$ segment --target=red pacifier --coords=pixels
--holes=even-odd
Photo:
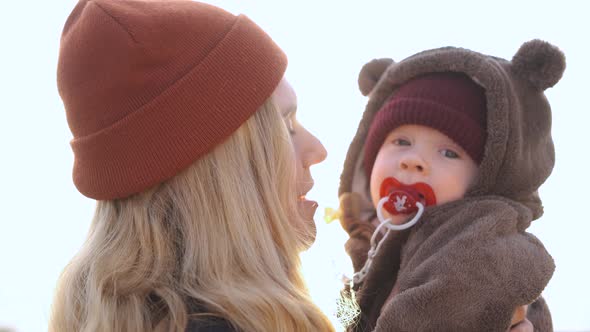
[[[380,198],[388,197],[388,200],[383,204],[383,208],[392,215],[409,214],[419,211],[416,203],[420,202],[424,207],[432,205],[436,205],[436,200],[435,195],[431,187],[427,184],[422,182],[409,185],[403,184],[393,177],[387,177],[382,183],[380,189]]]

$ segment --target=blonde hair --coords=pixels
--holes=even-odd
[[[66,267],[59,280],[52,309],[49,331],[184,331],[189,320],[217,316],[225,319],[238,329],[244,331],[334,331],[329,321],[311,301],[300,271],[299,251],[308,245],[305,239],[313,238],[302,224],[296,206],[295,171],[293,149],[287,129],[274,103],[270,99],[226,141],[173,178],[147,191],[124,199],[98,202],[87,240],[81,250]]]

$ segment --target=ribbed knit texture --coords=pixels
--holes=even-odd
[[[145,190],[177,174],[226,139],[268,99],[282,78],[287,64],[286,56],[263,30],[244,15],[235,16],[211,5],[190,1],[157,1],[94,0],[79,2],[70,15],[63,29],[58,67],[58,88],[64,103],[70,128],[74,136],[71,144],[75,157],[73,173],[74,183],[82,194],[98,200],[122,198]]]
[[[486,135],[486,102],[484,89],[478,85],[465,75],[458,73],[445,72],[427,74],[409,81],[401,86],[376,114],[372,122],[366,139],[364,162],[366,174],[370,176],[377,155],[385,139],[390,132],[399,126],[412,124],[422,125],[436,129],[450,138],[464,149],[475,162],[479,164],[483,157]]]

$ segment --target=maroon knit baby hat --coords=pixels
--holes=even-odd
[[[372,121],[365,144],[364,159],[365,170],[368,177],[370,176],[376,157],[385,139],[390,132],[401,125],[412,124],[427,126],[438,130],[450,138],[464,149],[478,165],[482,160],[486,137],[486,99],[484,89],[464,74],[451,72],[425,74],[409,81],[398,88],[391,97],[377,113]]]
[[[66,110],[67,118],[73,137],[71,144],[74,154],[73,180],[79,191],[86,196],[99,200],[122,198],[145,190],[177,174],[226,139],[268,99],[282,78],[287,64],[286,56],[264,31],[244,15],[235,16],[214,6],[186,0],[172,1],[81,0],[67,19],[62,33],[58,67],[58,88]]]

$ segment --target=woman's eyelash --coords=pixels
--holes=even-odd
[[[294,125],[293,115],[290,115],[285,119],[286,121],[287,128],[289,132],[291,135],[295,134]]]

